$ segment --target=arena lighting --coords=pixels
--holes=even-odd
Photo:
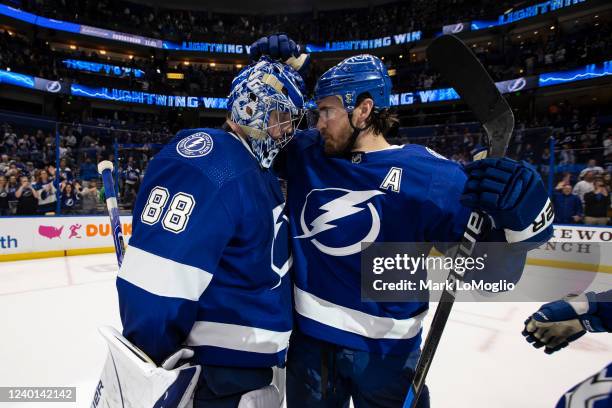
[[[106,55],[106,51],[104,50],[100,50],[100,54],[105,55]]]
[[[550,30],[554,30],[555,28],[554,24],[553,26],[550,27]]]
[[[190,62],[189,61],[184,61],[184,65],[188,65],[186,66],[190,65]]]
[[[538,33],[538,31],[534,31],[534,35],[537,35]]]
[[[209,64],[211,68],[212,67],[216,67],[216,63],[213,62]]]
[[[184,108],[227,109],[227,98],[203,96],[185,96],[154,94],[146,92],[102,87],[92,87],[61,81],[52,81],[42,78],[11,72],[6,69],[0,71],[0,83],[25,88],[55,93],[59,92],[76,96],[119,102],[141,104],[169,108]],[[542,87],[608,76],[612,78],[612,59],[595,64],[589,64],[574,70],[557,72],[517,78],[495,83],[501,92],[514,94],[520,91]],[[403,106],[455,100],[459,99],[459,95],[451,88],[418,90],[390,95],[391,106]]]
[[[71,45],[68,47],[72,50],[76,50],[77,49],[76,45]]]
[[[239,69],[240,69],[244,66],[241,64],[236,64],[236,68]]]
[[[402,59],[403,57],[402,53],[401,55],[400,53],[399,58]]]
[[[131,61],[134,57],[134,56],[130,54],[128,57]]]

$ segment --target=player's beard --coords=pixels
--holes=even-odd
[[[322,135],[324,139],[324,153],[328,156],[339,156],[345,154],[350,142],[352,131],[349,125],[338,130],[337,135],[332,136],[327,130],[323,131]]]

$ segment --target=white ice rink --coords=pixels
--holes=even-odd
[[[0,403],[0,408],[14,406],[18,408],[37,407],[61,408],[88,407],[106,354],[106,347],[96,329],[100,325],[120,326],[114,279],[117,268],[114,254],[106,254],[39,260],[0,263],[0,386],[77,386],[77,402],[69,404],[55,403]],[[567,349],[550,356],[529,346],[520,334],[525,318],[540,306],[535,303],[457,303],[454,309],[428,378],[433,408],[518,408],[552,408],[561,394],[576,383],[602,369],[612,358],[612,336],[601,334],[586,335]],[[425,320],[428,327],[433,313]]]

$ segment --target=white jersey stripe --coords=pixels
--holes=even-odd
[[[274,354],[286,349],[288,346],[291,331],[281,332],[274,331],[258,328],[225,323],[202,321],[196,321],[188,337],[186,345],[191,347],[198,346],[211,346],[241,351],[259,353]]]
[[[421,329],[422,323],[427,311],[408,319],[399,320],[387,317],[381,317],[372,315],[329,302],[294,286],[296,311],[301,315],[329,326],[366,337],[374,339],[408,339],[417,335]]]
[[[158,256],[133,246],[128,247],[118,276],[148,292],[161,296],[198,301],[201,295],[211,282],[213,275],[205,270]]]

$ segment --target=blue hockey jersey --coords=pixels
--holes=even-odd
[[[467,177],[459,165],[420,145],[395,146],[388,149],[353,155],[353,160],[326,157],[323,152],[322,139],[317,130],[298,133],[287,147],[286,177],[288,182],[288,204],[293,249],[294,295],[297,325],[305,334],[346,347],[381,353],[406,353],[419,347],[422,322],[428,308],[428,302],[390,303],[360,301],[360,254],[362,242],[459,242],[471,211],[458,203]]]
[[[121,317],[125,336],[158,363],[185,344],[195,350],[194,362],[201,364],[246,367],[267,367],[284,364],[287,345],[292,326],[292,289],[288,273],[291,261],[289,250],[287,217],[284,213],[284,201],[277,177],[272,171],[261,169],[244,140],[225,131],[213,129],[194,129],[182,131],[156,155],[149,165],[134,207],[133,218],[133,231],[117,281]]]
[[[599,372],[580,383],[564,394],[557,404],[556,408],[612,408],[612,362]]]

